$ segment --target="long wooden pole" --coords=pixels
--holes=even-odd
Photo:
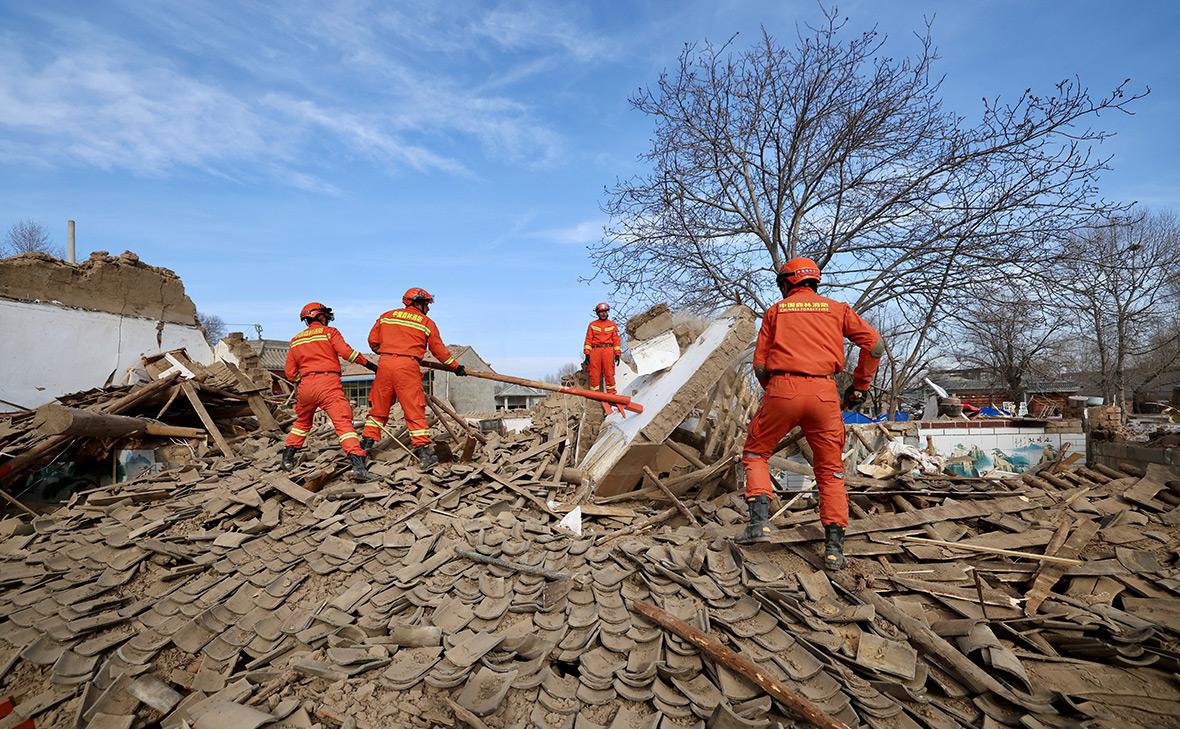
[[[604,392],[563,386],[550,383],[511,376],[488,371],[472,370],[466,370],[466,375],[479,378],[540,389],[555,392],[575,395],[611,404],[616,404],[634,412],[642,412],[642,406],[631,401],[630,397]],[[424,367],[446,372],[454,372],[451,368],[438,363],[423,360],[420,364]]]
[[[658,625],[691,643],[718,662],[764,690],[768,694],[812,725],[821,729],[849,729],[846,724],[824,712],[805,698],[744,657],[723,645],[719,640],[653,605],[639,601],[633,601],[631,608]]]
[[[964,543],[952,542],[944,540],[911,536],[900,536],[895,538],[904,541],[975,552],[1035,560],[1057,564],[1073,566],[1080,566],[1084,564],[1082,560],[1066,558],[1021,551],[1004,549]]]

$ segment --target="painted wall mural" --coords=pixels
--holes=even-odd
[[[1021,428],[996,428],[993,432],[962,430],[923,430],[919,436],[923,442],[928,434],[932,439],[936,451],[950,461],[946,469],[960,476],[975,477],[982,476],[994,471],[1019,474],[1040,463],[1056,459],[1063,447],[1067,446],[1071,452],[1085,452],[1085,439],[1082,433],[1045,433],[1039,429]]]

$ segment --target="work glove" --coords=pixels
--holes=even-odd
[[[614,364],[617,365],[619,364],[620,360],[620,356],[616,355],[614,358]]]
[[[462,377],[467,375],[467,371],[465,367],[461,364],[456,367],[454,371],[456,375]]]
[[[855,410],[865,403],[867,396],[867,391],[855,389],[853,386],[849,386],[844,392],[843,397],[843,408],[846,410]]]
[[[590,358],[589,354],[587,354],[584,359],[582,363],[582,368],[584,369],[589,367],[590,359]]]
[[[366,360],[364,367],[371,371],[375,373],[378,371],[378,367],[377,363],[370,361]]]

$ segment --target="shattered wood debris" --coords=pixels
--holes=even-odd
[[[849,571],[832,575],[819,570],[814,509],[790,510],[780,519],[779,544],[737,548],[728,537],[745,523],[739,496],[731,490],[702,498],[699,481],[686,483],[669,509],[640,496],[608,507],[580,500],[581,485],[553,477],[576,438],[581,413],[551,406],[535,412],[533,431],[469,441],[471,459],[421,472],[404,450],[388,441],[376,447],[375,482],[347,483],[326,427],[312,436],[323,447],[289,476],[277,472],[277,445],[250,457],[200,459],[187,468],[79,494],[71,503],[30,523],[12,517],[0,524],[0,694],[16,697],[16,711],[0,727],[32,717],[39,726],[197,727],[438,726],[634,728],[798,726],[804,710],[819,725],[856,727],[1067,726],[1095,719],[1150,726],[1180,711],[1180,691],[1170,679],[1178,660],[1177,475],[1155,468],[1140,475],[1050,464],[1008,481],[916,475],[854,482]],[[1081,565],[953,550],[942,542],[1058,556]],[[555,527],[578,504],[584,505],[582,537]],[[658,608],[668,631],[640,614],[642,603]],[[673,486],[652,471],[660,497]]]
[[[782,440],[770,465],[782,480],[770,544],[738,547],[731,540],[745,525],[738,455],[757,396],[747,374],[752,322],[739,311],[683,340],[680,361],[632,383],[654,395],[643,417],[605,418],[596,403],[556,394],[532,410],[529,431],[481,433],[440,399],[431,404],[442,464],[425,473],[417,467],[402,427],[372,449],[374,481],[349,484],[330,423],[319,424],[293,473],[279,473],[273,404],[235,369],[202,370],[180,383],[184,363],[162,358],[147,364],[155,382],[62,398],[60,406],[91,414],[21,413],[0,430],[5,455],[53,457],[80,427],[76,448],[108,448],[94,428],[139,429],[110,415],[200,429],[210,437],[185,466],[125,483],[77,492],[67,505],[44,515],[0,520],[0,702],[11,694],[17,705],[0,729],[34,718],[38,726],[234,729],[253,727],[527,727],[573,729],[654,729],[794,726],[973,727],[1161,726],[1180,714],[1180,570],[1180,474],[1161,468],[1086,466],[1072,453],[1005,478],[948,476],[931,452],[896,445],[894,425],[850,426],[845,466],[852,507],[845,572],[822,572],[809,449],[797,430]],[[653,311],[635,326],[653,338],[667,332],[668,311]]]
[[[60,397],[53,404],[0,417],[0,488],[9,487],[69,449],[76,459],[95,461],[109,456],[113,451],[152,439],[166,444],[170,438],[195,439],[197,456],[202,456],[210,445],[226,456],[238,455],[231,440],[260,435],[254,442],[236,446],[251,451],[281,434],[274,412],[282,406],[268,399],[262,388],[243,376],[234,365],[223,362],[203,366],[188,359],[183,349],[144,359],[144,369],[150,379],[138,385],[99,388]]]

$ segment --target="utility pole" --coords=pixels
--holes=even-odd
[[[68,231],[67,258],[68,262],[72,264],[76,263],[75,230],[75,220],[69,220],[67,225]]]
[[[256,332],[257,339],[260,341],[263,339],[262,334],[263,329],[261,324],[256,323],[252,325]]]

